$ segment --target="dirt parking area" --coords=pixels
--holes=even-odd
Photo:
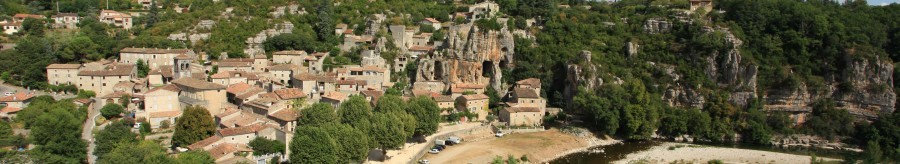
[[[460,144],[449,146],[444,150],[437,154],[427,154],[422,158],[428,160],[432,163],[472,163],[476,164],[489,163],[497,156],[505,158],[510,154],[517,158],[526,155],[531,162],[545,161],[555,158],[562,153],[578,149],[582,149],[607,142],[611,143],[615,141],[599,140],[593,137],[580,137],[564,133],[556,129],[552,129],[543,132],[523,133],[509,134],[503,137],[499,138],[494,137],[491,132],[478,133],[471,135],[463,136],[464,142]]]

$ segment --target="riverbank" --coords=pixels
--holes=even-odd
[[[811,156],[803,155],[798,155],[774,152],[755,150],[731,148],[716,147],[701,145],[678,143],[670,143],[666,142],[647,150],[627,155],[624,159],[613,162],[619,164],[633,163],[639,161],[646,163],[669,163],[673,162],[694,163],[705,163],[712,160],[719,160],[726,163],[784,163],[788,164],[799,163],[810,163]],[[817,158],[828,161],[840,161],[839,159],[825,158]]]
[[[575,135],[563,132],[557,129],[551,129],[543,132],[523,133],[509,134],[500,138],[494,137],[492,132],[488,131],[471,135],[463,136],[464,142],[460,144],[452,146],[437,154],[427,154],[423,158],[428,160],[432,163],[489,163],[498,156],[505,158],[511,155],[517,159],[526,155],[530,162],[544,163],[557,158],[598,146],[614,144],[621,141],[609,139],[601,139],[587,133],[580,135]]]

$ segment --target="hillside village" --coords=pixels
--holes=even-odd
[[[505,26],[502,30],[507,40],[503,41],[497,38],[497,31],[489,31],[484,37],[473,22],[494,17],[499,9],[496,3],[488,1],[469,6],[468,12],[448,13],[461,22],[440,22],[433,18],[422,19],[414,26],[394,25],[388,26],[383,15],[374,15],[363,33],[357,36],[347,24],[336,24],[334,34],[344,38],[339,48],[341,54],[359,52],[360,64],[327,67],[325,60],[337,52],[314,52],[299,50],[278,51],[268,54],[259,47],[265,39],[279,33],[262,32],[254,38],[247,38],[246,58],[229,58],[227,54],[214,59],[205,52],[188,49],[129,47],[119,50],[119,55],[113,58],[83,63],[57,63],[46,66],[47,83],[54,86],[75,87],[80,92],[93,93],[96,97],[75,98],[73,102],[95,108],[113,106],[123,106],[122,117],[114,116],[108,119],[128,119],[150,128],[153,132],[170,133],[187,108],[198,107],[205,109],[215,122],[215,134],[190,144],[173,147],[174,152],[200,150],[209,152],[216,162],[257,161],[287,161],[291,154],[291,143],[304,109],[315,104],[326,104],[337,110],[354,96],[366,99],[365,105],[376,107],[383,96],[399,96],[404,101],[417,97],[427,98],[441,116],[432,122],[483,122],[498,126],[541,127],[548,109],[546,99],[540,97],[542,82],[535,78],[522,79],[514,84],[499,84],[500,69],[506,69],[512,57],[510,36]],[[127,13],[103,9],[99,14],[100,22],[126,30],[134,27],[132,16]],[[248,145],[256,138],[263,138],[283,143],[285,154],[258,154]],[[19,92],[1,99],[16,100],[24,104],[8,103],[1,113],[7,118],[14,119],[17,112],[26,106],[33,93]],[[432,70],[411,70],[410,66],[446,62],[452,60],[466,65],[454,66],[445,72],[426,72]],[[53,27],[74,28],[81,18],[76,14],[61,13],[52,17],[57,20]],[[6,34],[15,34],[25,18],[46,19],[39,15],[17,14],[12,22],[4,22]],[[387,45],[398,46],[400,53],[393,58],[383,58]],[[430,31],[444,31],[448,38],[436,37],[430,32],[421,32],[419,26],[427,26]],[[210,28],[215,21],[205,20],[195,28]],[[294,25],[286,23],[279,27],[289,34]],[[449,56],[477,56],[484,59],[468,60]],[[168,39],[183,40],[185,34],[172,34]],[[112,123],[104,120],[94,120],[99,127]],[[460,46],[476,46],[465,53]],[[289,13],[296,13],[297,5],[292,5]],[[390,36],[375,36],[388,31]],[[189,42],[196,42],[193,33]],[[89,109],[91,116],[97,111]],[[428,78],[418,77],[429,73]],[[501,98],[508,101],[494,102]],[[503,68],[496,67],[502,61]],[[484,72],[472,73],[473,69]],[[475,41],[478,45],[467,45]]]
[[[627,153],[630,160],[617,163],[685,162],[682,156],[643,158],[638,154],[679,154],[696,148],[660,147],[685,142],[696,144],[744,144],[770,146],[774,149],[799,147],[847,154],[843,159],[885,164],[899,160],[897,96],[900,84],[894,77],[900,67],[900,22],[900,4],[873,5],[865,1],[703,0],[623,0],[619,1],[547,0],[94,0],[54,1],[0,1],[0,155],[0,163],[427,163],[565,163],[571,159],[605,163],[614,159],[592,159],[606,148],[588,150],[593,147],[619,143],[627,145],[653,140],[664,143],[625,148],[641,153]],[[690,160],[700,163],[720,161],[746,163],[784,157],[786,161],[818,162],[805,156],[773,155],[750,160],[723,153]],[[829,156],[824,161],[839,161],[838,157]],[[587,154],[562,157],[583,151]]]

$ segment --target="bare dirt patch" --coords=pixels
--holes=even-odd
[[[595,146],[609,144],[617,142],[613,140],[600,140],[592,136],[580,137],[564,133],[556,129],[552,129],[543,132],[523,133],[509,134],[501,138],[497,138],[488,133],[479,133],[468,136],[462,136],[465,141],[461,144],[451,146],[437,154],[427,154],[423,158],[428,160],[432,163],[490,163],[497,155],[506,158],[509,154],[517,158],[526,155],[533,162],[546,161],[551,160],[565,154]]]

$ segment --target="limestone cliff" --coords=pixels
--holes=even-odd
[[[506,27],[498,31],[480,29],[471,23],[466,24],[454,25],[450,27],[445,44],[446,48],[439,50],[432,55],[420,56],[418,64],[418,70],[415,76],[415,81],[442,81],[448,84],[464,83],[485,84],[489,84],[499,91],[501,86],[500,81],[502,77],[501,69],[509,69],[513,60],[514,49],[513,36]]]
[[[598,88],[603,84],[603,80],[599,77],[598,65],[593,64],[591,60],[593,54],[589,51],[583,51],[580,55],[580,62],[574,63],[570,63],[567,67],[566,84],[564,88],[563,95],[566,102],[571,108],[573,98],[577,93],[579,87],[584,87],[585,89],[592,90]]]

